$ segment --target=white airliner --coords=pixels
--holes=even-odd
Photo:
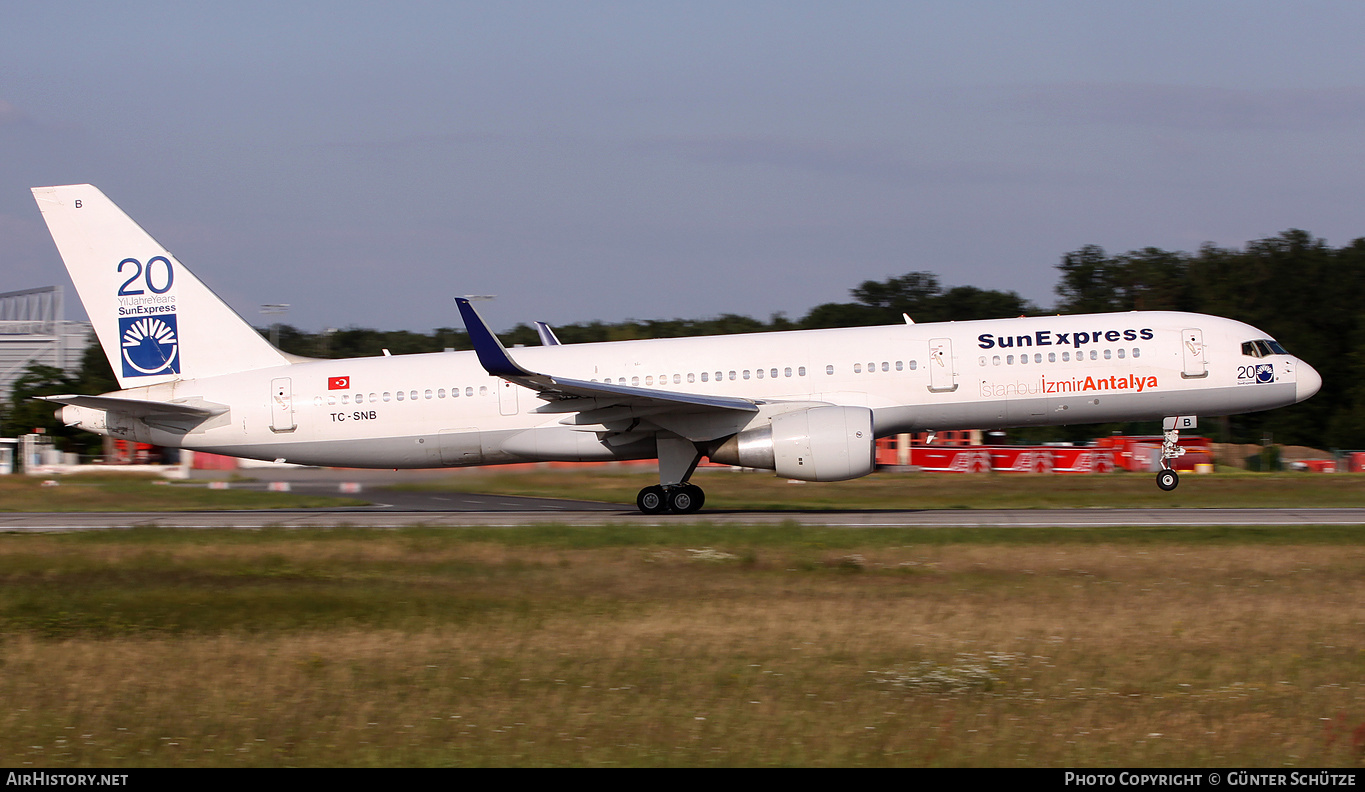
[[[277,350],[93,185],[33,188],[35,198],[123,390],[101,395],[53,395],[63,422],[100,434],[163,446],[311,465],[386,468],[425,468],[558,460],[659,459],[660,483],[641,490],[637,503],[642,512],[692,513],[701,507],[705,494],[689,480],[700,459],[775,471],[781,477],[811,481],[849,480],[873,472],[875,438],[907,432],[1164,419],[1166,432],[1159,486],[1172,490],[1179,481],[1165,460],[1178,455],[1178,431],[1196,427],[1196,417],[1265,410],[1301,402],[1319,391],[1321,376],[1262,332],[1242,322],[1185,312],[1131,312],[563,345],[546,329],[543,346],[506,351],[465,298],[456,300],[476,351],[326,360],[301,358]]]

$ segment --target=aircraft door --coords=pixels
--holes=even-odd
[[[286,377],[272,379],[271,386],[272,390],[271,399],[271,431],[278,433],[293,432],[296,428],[292,399],[291,379]]]
[[[1182,330],[1183,379],[1207,377],[1207,363],[1205,355],[1205,347],[1202,337],[1202,330],[1191,328]]]
[[[500,414],[505,416],[516,415],[518,412],[518,396],[517,392],[521,387],[509,381],[500,379],[498,387],[498,397]]]
[[[951,392],[956,390],[954,362],[951,346],[951,340],[946,338],[930,339],[929,346],[929,359],[927,363],[930,375],[929,391],[934,392]]]

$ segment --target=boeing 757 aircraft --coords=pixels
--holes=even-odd
[[[275,348],[94,186],[33,188],[33,193],[122,389],[101,395],[52,395],[64,423],[104,435],[163,446],[311,465],[386,468],[426,468],[556,460],[659,459],[659,484],[641,489],[636,504],[644,513],[691,513],[702,507],[704,492],[689,480],[700,459],[774,471],[781,477],[810,481],[850,480],[873,472],[875,438],[906,432],[1163,419],[1166,433],[1158,485],[1169,491],[1179,483],[1167,461],[1180,453],[1178,432],[1197,426],[1197,417],[1264,410],[1301,402],[1319,391],[1321,376],[1261,331],[1242,322],[1186,312],[1133,312],[563,345],[546,329],[546,345],[507,351],[465,298],[456,300],[475,350],[323,361],[290,355]]]

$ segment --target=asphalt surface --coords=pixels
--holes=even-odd
[[[742,525],[789,523],[841,527],[1047,527],[1324,525],[1365,525],[1365,508],[1224,509],[893,510],[732,511],[705,509],[694,515],[642,515],[633,507],[599,502],[451,492],[391,489],[391,485],[449,476],[446,472],[398,471],[348,471],[299,468],[252,470],[256,480],[230,482],[230,487],[263,490],[286,482],[292,492],[356,498],[356,505],[325,508],[175,512],[0,513],[0,532],[51,532],[118,529],[149,525],[186,528],[349,527],[389,528],[411,526],[459,527],[464,526],[515,527],[550,522],[579,525],[663,525],[691,522]],[[342,492],[343,482],[359,491]]]
[[[703,522],[728,525],[791,524],[842,527],[919,527],[927,529],[955,526],[1041,527],[1328,525],[1365,525],[1365,509],[1145,509],[826,511],[759,512],[703,511],[689,516],[663,515],[648,516],[620,506],[596,504],[590,509],[575,509],[570,502],[555,502],[564,508],[534,511],[497,509],[499,497],[490,501],[486,510],[397,510],[383,506],[334,509],[197,512],[65,513],[0,513],[0,532],[52,532],[117,529],[144,526],[256,529],[271,527],[347,527],[390,528],[420,526],[460,528],[474,526],[515,527],[551,522],[574,525],[662,525]]]

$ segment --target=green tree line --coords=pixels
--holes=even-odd
[[[1365,317],[1358,308],[1365,293],[1365,237],[1337,249],[1301,230],[1289,230],[1275,237],[1252,242],[1240,250],[1205,245],[1195,254],[1146,248],[1114,256],[1090,244],[1060,257],[1055,307],[1042,309],[1013,292],[962,286],[945,288],[933,272],[917,271],[879,281],[866,281],[850,290],[851,301],[819,304],[795,321],[779,313],[764,320],[732,314],[706,319],[635,320],[613,323],[594,321],[555,326],[562,343],[579,343],[901,323],[905,313],[916,322],[957,321],[1058,313],[1064,314],[1140,310],[1176,310],[1206,313],[1244,321],[1263,330],[1324,374],[1323,391],[1303,405],[1233,418],[1200,430],[1228,442],[1259,442],[1268,432],[1277,443],[1365,449]],[[297,355],[326,358],[418,353],[471,348],[464,330],[441,327],[427,334],[353,327],[314,334],[283,324],[277,328],[280,349]],[[0,421],[0,432],[8,436],[42,426],[58,436],[75,437],[52,417],[50,406],[29,397],[62,392],[94,393],[115,389],[113,374],[97,344],[92,345],[77,376],[33,366],[19,383]],[[1040,428],[1014,434],[1030,440],[1087,438],[1113,431],[1149,433],[1157,430],[1154,424]],[[507,345],[540,343],[533,327],[522,323],[499,336]]]

